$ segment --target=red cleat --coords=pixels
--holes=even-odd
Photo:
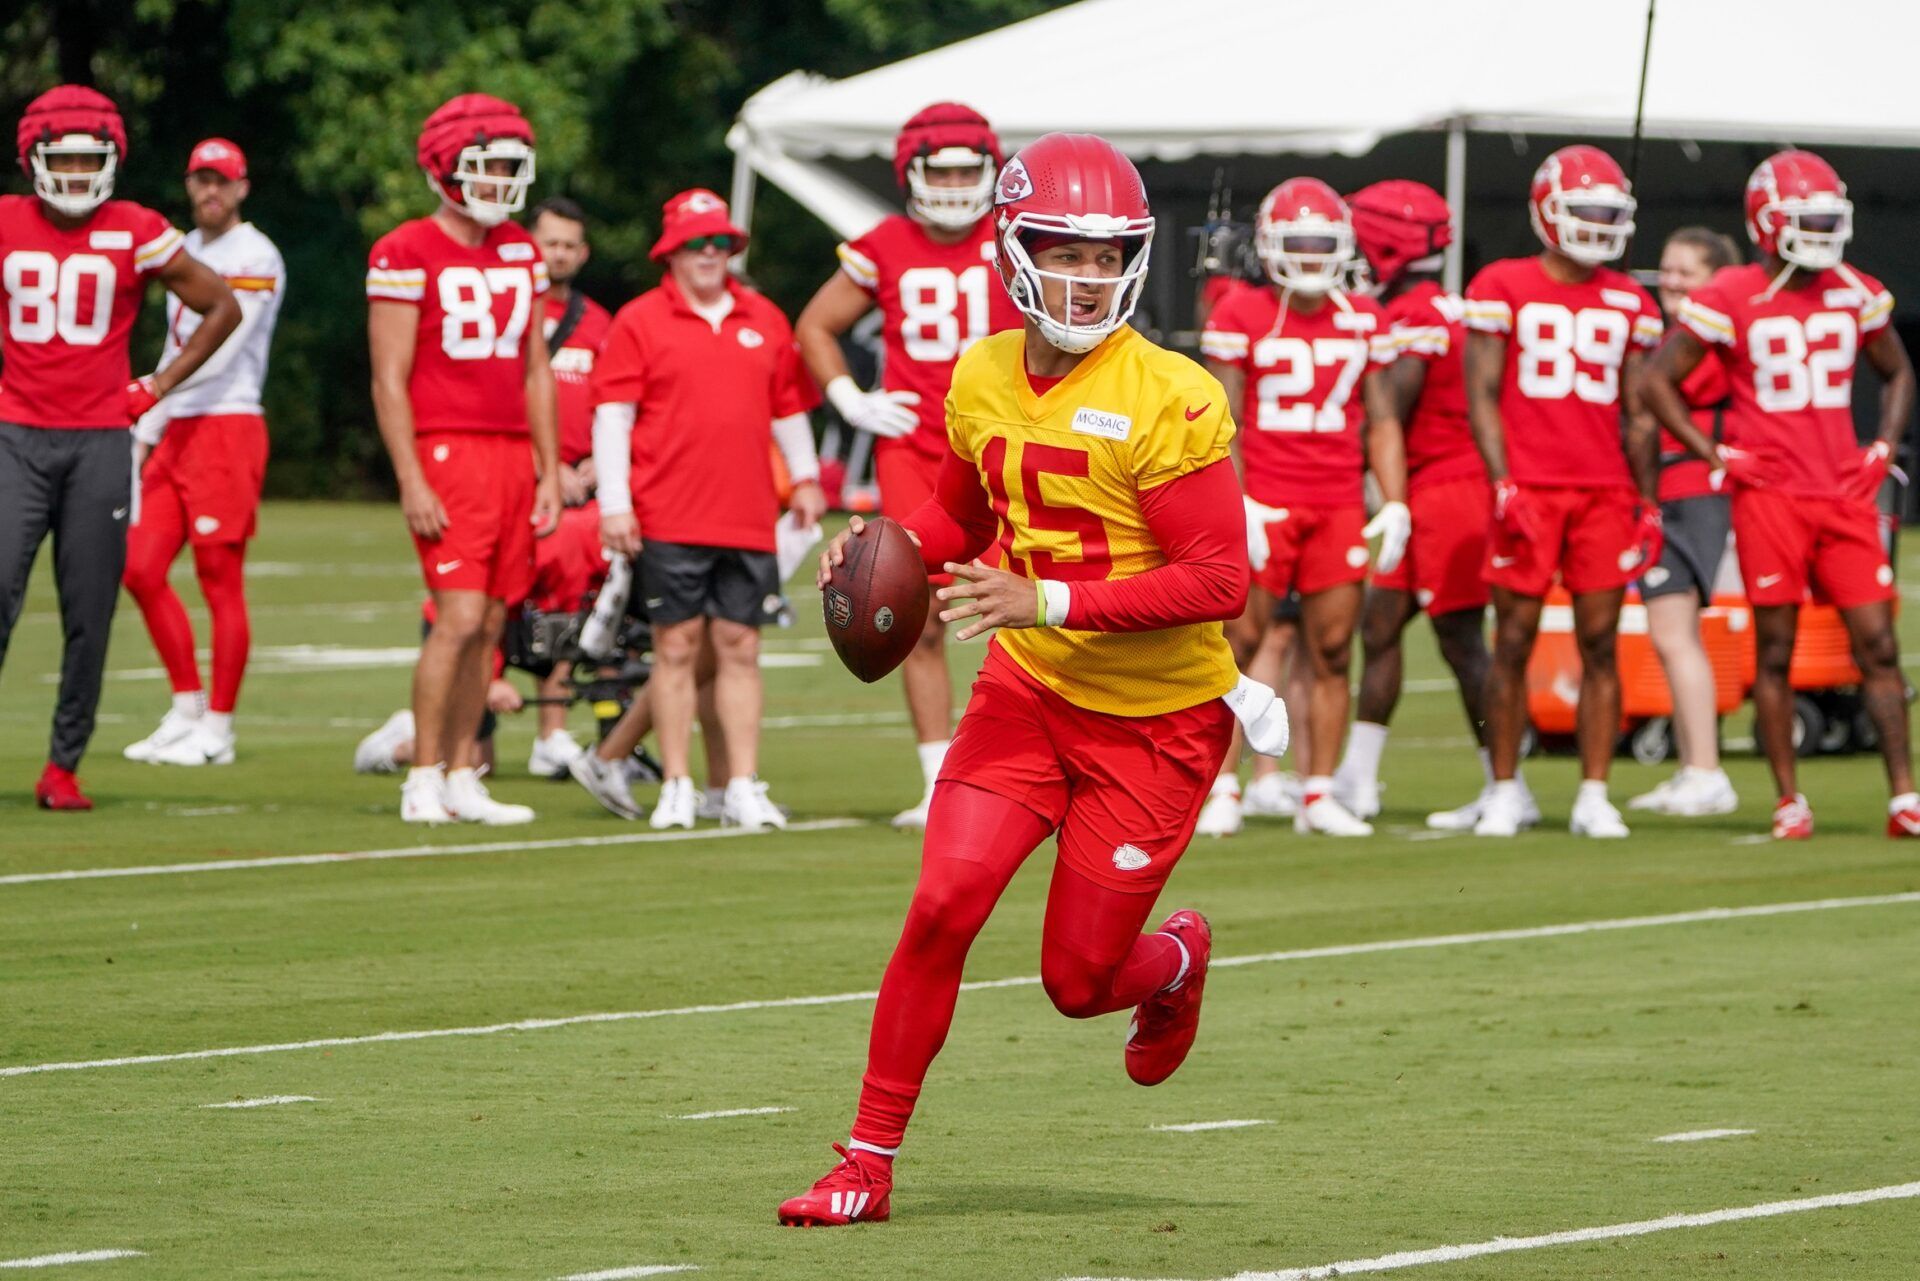
[[[48,762],[35,788],[36,803],[43,809],[59,811],[90,811],[94,804],[80,789],[75,773]]]
[[[1773,814],[1771,834],[1774,840],[1806,840],[1812,837],[1814,826],[1813,815],[1803,794],[1778,800]]]
[[[1910,793],[1896,799],[1895,805],[1890,811],[1887,826],[1888,837],[1899,838],[1920,837],[1920,798]]]
[[[1187,1057],[1196,1035],[1203,992],[1209,964],[1212,938],[1208,920],[1198,912],[1183,909],[1168,917],[1158,932],[1175,936],[1186,948],[1189,959],[1188,971],[1177,988],[1155,994],[1137,1006],[1125,1048],[1126,1070],[1133,1081],[1144,1086],[1156,1085],[1173,1074]]]
[[[858,1222],[883,1222],[890,1218],[891,1160],[865,1151],[851,1151],[838,1144],[832,1145],[843,1159],[807,1192],[782,1203],[777,1213],[780,1225],[801,1227],[848,1226]]]

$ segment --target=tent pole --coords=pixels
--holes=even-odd
[[[1458,294],[1464,286],[1464,258],[1467,140],[1466,123],[1463,118],[1456,118],[1449,124],[1446,140],[1445,196],[1453,219],[1453,239],[1445,251],[1443,281],[1446,291]]]
[[[736,225],[747,231],[751,243],[752,221],[757,183],[757,174],[748,158],[748,148],[742,138],[742,145],[735,150],[729,202],[731,215]],[[734,271],[745,271],[747,250],[743,250],[731,260]]]

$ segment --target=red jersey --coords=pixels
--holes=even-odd
[[[611,324],[611,315],[602,307],[582,293],[585,306],[579,321],[564,343],[550,352],[556,388],[559,461],[571,465],[591,456],[593,404],[590,385],[597,356],[603,346]],[[549,292],[544,309],[545,334],[550,341],[567,306]]]
[[[124,391],[132,376],[128,342],[150,277],[167,265],[184,246],[184,238],[162,215],[130,201],[107,200],[81,225],[67,230],[50,221],[38,197],[0,195],[0,290],[5,293],[6,323],[0,334],[0,421],[38,428],[125,430],[130,424]]]
[[[1702,360],[1681,384],[1679,389],[1696,429],[1711,440],[1720,437],[1721,419],[1728,405],[1730,392],[1728,379],[1719,361],[1708,357]],[[1695,456],[1662,427],[1660,432],[1661,466],[1657,496],[1662,503],[1713,494],[1709,463]]]
[[[1861,347],[1890,322],[1894,300],[1877,279],[1849,267],[1826,271],[1792,287],[1771,290],[1769,273],[1760,265],[1725,267],[1681,305],[1677,319],[1699,338],[1724,368],[1731,386],[1732,407],[1726,418],[1726,440],[1777,466],[1785,478],[1776,487],[1788,493],[1828,497],[1841,496],[1845,480],[1857,470],[1858,443],[1851,408],[1853,375]]]
[[[432,217],[406,222],[373,244],[365,286],[369,300],[406,303],[418,310],[417,340],[408,388],[418,435],[452,431],[527,434],[525,332],[538,297],[548,289],[547,268],[530,234],[510,221],[488,228],[480,245],[469,247],[454,240]]]
[[[982,336],[1022,326],[1023,319],[1008,297],[994,267],[994,244],[991,219],[983,217],[965,239],[953,245],[933,241],[922,225],[903,215],[890,215],[862,236],[836,247],[843,273],[872,297],[882,313],[884,342],[881,386],[886,390],[918,393],[919,428],[901,439],[878,439],[876,450],[911,448],[936,459],[948,451],[944,404],[958,356]]]
[[[1421,281],[1390,300],[1383,309],[1396,359],[1416,359],[1426,366],[1421,390],[1404,426],[1409,491],[1440,482],[1486,474],[1470,428],[1465,394],[1463,302],[1431,281]]]
[[[1212,310],[1200,344],[1206,358],[1243,370],[1245,388],[1241,448],[1246,493],[1269,506],[1295,503],[1342,505],[1362,503],[1365,462],[1362,434],[1365,418],[1360,381],[1371,368],[1391,362],[1393,351],[1378,303],[1335,290],[1314,313],[1284,312],[1275,289],[1247,288],[1228,292]]]
[[[592,378],[592,401],[637,404],[630,481],[634,512],[643,538],[700,546],[774,551],[779,505],[771,463],[772,421],[811,409],[819,398],[801,363],[787,320],[769,299],[729,280],[732,309],[715,324],[696,313],[670,278],[627,304],[615,316]]]
[[[1649,292],[1624,273],[1600,266],[1586,282],[1567,284],[1549,279],[1538,256],[1498,261],[1479,271],[1466,292],[1464,322],[1467,330],[1500,336],[1508,347],[1499,400],[1511,478],[1522,484],[1592,488],[1632,488],[1634,483],[1623,445],[1621,379],[1629,349],[1656,347],[1662,332],[1660,313]]]

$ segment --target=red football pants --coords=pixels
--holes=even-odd
[[[1016,870],[1053,830],[1050,822],[1013,800],[966,783],[947,779],[936,786],[925,836],[922,868],[902,933],[880,988],[873,1021],[868,1062],[852,1138],[884,1149],[899,1147],[929,1067],[942,1046],[952,1021],[966,954]],[[1180,946],[1167,934],[1140,934],[1158,892],[1128,892],[1099,885],[1061,861],[1056,861],[1043,926],[1041,973],[1043,986],[1056,1008],[1069,1017],[1084,1018],[1133,1007],[1175,980],[1182,962]]]
[[[170,566],[189,540],[181,512],[160,506],[142,511],[140,523],[130,528],[123,583],[137,602],[175,693],[190,693],[202,689],[192,628],[183,604],[169,583]],[[212,637],[212,687],[207,707],[218,714],[233,712],[248,660],[251,635],[244,583],[244,541],[193,543],[194,568],[210,614]]]

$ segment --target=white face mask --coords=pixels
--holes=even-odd
[[[463,194],[462,207],[467,214],[483,226],[490,227],[498,225],[523,208],[535,175],[535,155],[532,147],[520,140],[501,138],[465,148],[458,154],[453,180]],[[505,159],[516,164],[515,172],[505,175],[488,173],[488,162]],[[482,198],[476,192],[489,187],[497,194],[493,199]]]
[[[990,157],[965,147],[947,147],[931,155],[914,157],[907,169],[908,209],[913,216],[931,225],[950,230],[960,230],[973,226],[990,209],[995,177]],[[977,182],[963,185],[936,184],[928,178],[929,171],[960,169],[975,168],[979,174]]]
[[[30,154],[33,188],[37,197],[60,213],[75,217],[89,214],[111,197],[117,170],[117,148],[111,143],[92,135],[69,134],[59,139],[36,144]],[[50,156],[99,156],[100,164],[97,169],[78,172],[62,172],[51,169],[46,162]]]
[[[1048,343],[1073,355],[1088,352],[1127,322],[1138,303],[1148,269],[1154,224],[1152,217],[1137,220],[1099,215],[1041,215],[1018,213],[1002,233],[999,244],[1013,270],[1008,285],[1009,296],[1023,315],[1034,323]],[[1085,235],[1088,239],[1138,243],[1123,272],[1114,277],[1091,277],[1043,269],[1036,265],[1019,235],[1026,230],[1052,235]],[[1071,306],[1073,287],[1093,284],[1110,291],[1105,314],[1088,321],[1074,322]],[[1048,280],[1062,282],[1066,317],[1057,319],[1046,309],[1042,284]]]
[[[1584,266],[1596,266],[1617,260],[1623,255],[1635,230],[1634,214],[1638,204],[1632,196],[1613,188],[1595,188],[1577,191],[1556,191],[1544,198],[1532,212],[1535,232],[1544,243]],[[1582,208],[1597,207],[1619,211],[1618,221],[1606,222],[1581,217],[1572,211],[1575,206]]]
[[[1852,202],[1843,197],[1821,192],[1813,196],[1776,201],[1763,207],[1760,215],[1775,224],[1777,250],[1782,260],[1794,266],[1813,271],[1833,269],[1841,265],[1852,228]],[[1824,224],[1817,228],[1805,224],[1816,220]]]
[[[1342,284],[1354,255],[1354,237],[1351,225],[1317,219],[1308,221],[1264,222],[1255,232],[1255,247],[1270,281],[1293,292],[1312,295],[1324,295]],[[1289,241],[1311,239],[1331,242],[1328,249],[1310,251],[1288,249]]]

